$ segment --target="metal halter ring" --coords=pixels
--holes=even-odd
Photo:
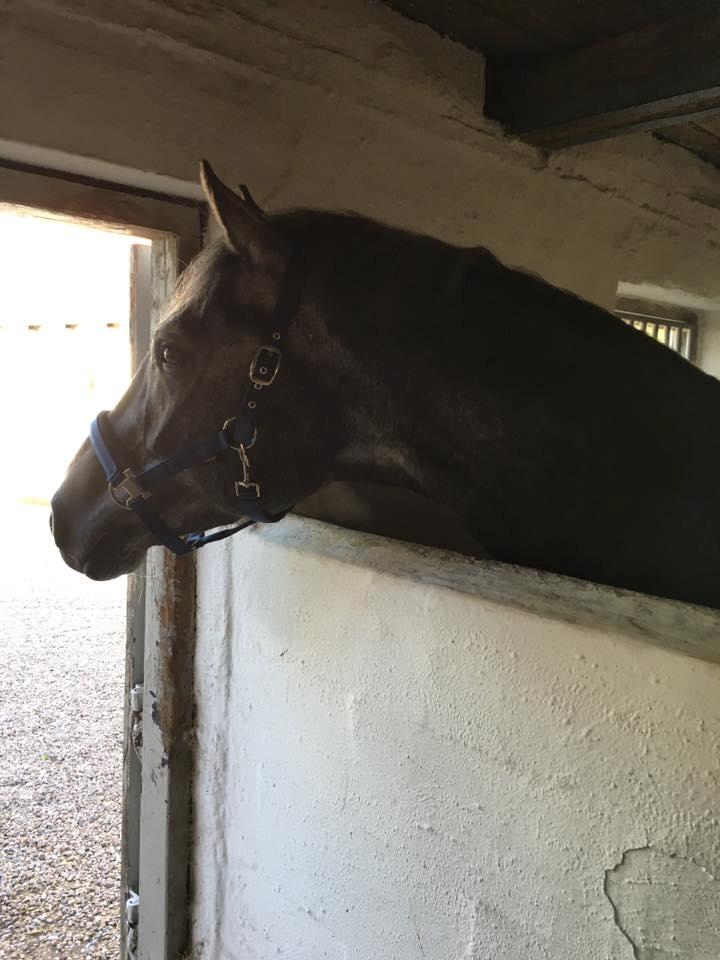
[[[229,448],[237,452],[241,450],[247,450],[253,447],[257,439],[257,426],[253,432],[252,438],[249,443],[239,444],[228,443]],[[224,432],[228,431],[237,418],[235,417],[230,417],[223,425],[222,431]]]

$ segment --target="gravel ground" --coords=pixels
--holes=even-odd
[[[0,687],[0,959],[9,960],[69,960],[73,958],[118,958],[118,939],[125,594],[125,578],[106,584],[93,584],[64,566],[49,537],[47,507],[13,505],[0,515],[4,544],[0,565],[0,647],[4,659]]]

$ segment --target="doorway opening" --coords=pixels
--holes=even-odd
[[[130,338],[131,307],[138,253],[149,247],[151,240],[17,208],[0,208],[0,433],[4,451],[0,473],[0,515],[6,548],[0,553],[0,627],[6,656],[0,710],[4,743],[0,758],[0,925],[8,958],[75,956],[105,958],[119,954],[124,682],[126,634],[126,578],[103,584],[92,583],[63,565],[48,528],[48,502],[97,410],[112,407],[130,381],[132,357]]]

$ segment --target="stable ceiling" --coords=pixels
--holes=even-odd
[[[720,166],[720,84],[720,2],[710,0],[544,0],[384,0],[392,8],[487,56],[486,112],[519,137],[548,149],[603,138],[636,129],[660,130],[662,135]]]

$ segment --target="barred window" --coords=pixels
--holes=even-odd
[[[625,323],[644,333],[678,353],[686,359],[695,362],[697,358],[698,326],[698,316],[689,309],[668,304],[621,298],[615,312]]]

